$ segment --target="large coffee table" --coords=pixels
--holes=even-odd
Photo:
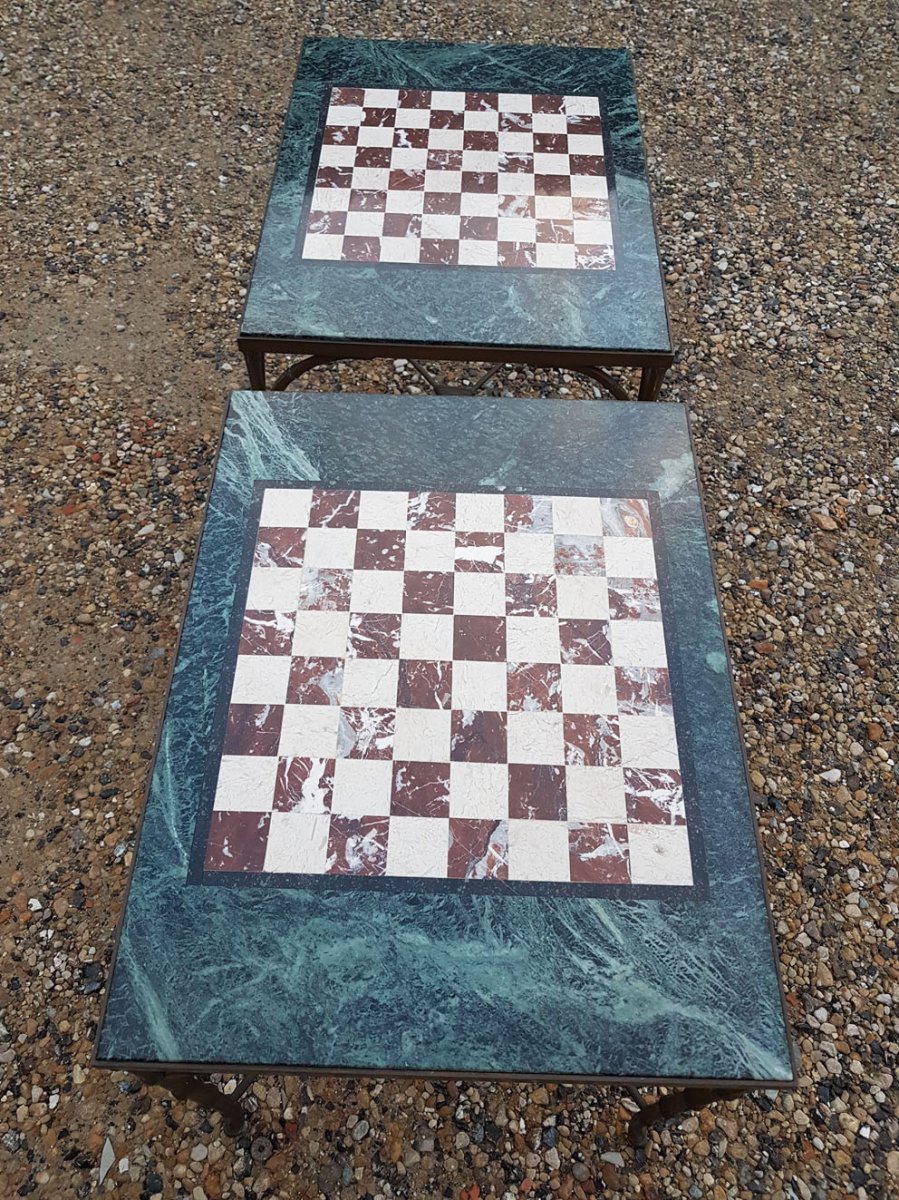
[[[409,357],[436,390],[444,390],[426,360],[472,360],[492,364],[473,391],[507,362],[569,368],[588,375],[621,399],[628,391],[607,368],[640,368],[639,399],[653,399],[673,358],[630,55],[626,50],[309,39],[303,43],[239,337],[253,388],[266,387],[266,355],[289,355],[296,359],[270,386],[283,389],[307,369],[347,358]]]
[[[97,1065],[130,1069],[241,1120],[239,1103],[195,1076],[218,1071],[559,1079],[683,1088],[635,1116],[634,1139],[651,1119],[749,1089],[793,1086],[794,1075],[735,706],[685,408],[672,405],[235,392],[230,399],[96,1048]]]

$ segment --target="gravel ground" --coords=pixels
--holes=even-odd
[[[897,6],[877,0],[782,3],[548,3],[322,0],[303,6],[243,0],[9,3],[0,14],[4,268],[0,324],[0,430],[3,478],[0,625],[0,1196],[84,1197],[98,1185],[125,1197],[507,1197],[889,1197],[899,1194],[896,744],[896,528],[899,439],[895,345],[896,114]],[[623,1098],[611,1089],[263,1078],[253,1089],[250,1134],[235,1142],[221,1135],[219,1119],[87,1065],[226,390],[246,383],[234,338],[299,40],[304,32],[630,45],[636,59],[678,358],[662,397],[690,401],[737,678],[794,1035],[803,1060],[799,1092],[720,1105],[653,1134],[644,1157],[625,1148]],[[409,368],[388,363],[321,373],[308,387],[412,391]],[[498,378],[508,394],[594,394],[574,379],[520,370]]]

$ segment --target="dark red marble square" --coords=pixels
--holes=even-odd
[[[392,154],[391,147],[369,146],[359,146],[356,151],[354,165],[359,168],[380,169],[390,169],[391,159]]]
[[[315,610],[348,611],[350,606],[352,571],[340,568],[305,567],[300,576],[297,605],[298,610]]]
[[[469,150],[497,152],[499,141],[497,132],[484,130],[465,130],[463,137],[463,149]]]
[[[320,813],[330,811],[333,795],[335,759],[293,757],[279,759],[275,787],[273,807],[275,811]]]
[[[458,265],[458,240],[448,239],[428,239],[422,238],[420,243],[419,258],[420,263],[430,265]]]
[[[411,491],[408,503],[408,529],[436,531],[455,529],[455,495],[447,492],[433,491]]]
[[[562,711],[561,669],[559,664],[545,663],[515,663],[509,662],[507,668],[507,690],[509,711]]]
[[[571,189],[570,176],[559,174],[535,174],[535,194],[549,196],[570,195]]]
[[[387,192],[383,190],[364,188],[353,188],[350,195],[349,204],[349,211],[382,212],[386,210]]]
[[[311,500],[310,527],[354,528],[358,525],[359,502],[359,492],[354,490],[314,488]]]
[[[305,530],[285,527],[259,528],[254,555],[254,566],[273,567],[302,567],[305,547]]]
[[[371,708],[341,708],[338,730],[338,757],[386,760],[392,759],[395,728],[395,710]]]
[[[433,109],[430,115],[430,127],[436,129],[454,129],[459,130],[464,128],[464,113],[441,109],[442,110]]]
[[[575,229],[572,221],[545,219],[538,219],[536,225],[538,242],[544,243],[565,244],[573,243],[575,239]]]
[[[626,825],[599,823],[572,823],[569,827],[570,878],[572,883],[605,884],[630,884],[629,849]]]
[[[394,126],[396,118],[396,109],[392,107],[365,107],[363,111],[363,116],[362,125],[371,127],[372,126],[383,127]]]
[[[532,109],[534,113],[543,113],[558,114],[563,113],[563,97],[557,95],[535,94],[532,99]]]
[[[661,601],[657,581],[650,579],[626,579],[614,578],[609,580],[608,592],[610,615],[615,620],[661,620]]]
[[[551,498],[543,496],[534,496],[518,494],[507,494],[505,498],[505,528],[507,532],[528,532],[551,533],[553,528]]]
[[[652,532],[649,508],[646,501],[642,499],[610,499],[602,499],[601,506],[604,532],[606,536],[651,537]]]
[[[536,243],[508,242],[499,241],[498,246],[498,262],[500,266],[515,267],[531,267],[536,265]]]
[[[577,218],[596,220],[608,219],[609,213],[609,205],[607,199],[600,197],[580,197],[574,196],[571,201],[573,214]]]
[[[506,153],[499,156],[498,171],[505,174],[531,174],[534,170],[534,159],[532,154],[524,153]]]
[[[603,575],[605,568],[603,537],[577,534],[569,535],[555,536],[555,561],[556,573],[562,575],[584,574],[591,575]]]
[[[333,107],[347,107],[358,106],[360,107],[364,105],[364,89],[360,88],[342,87],[336,87],[331,90],[330,105]]]
[[[482,616],[454,616],[454,659],[499,662],[505,661],[506,653],[506,633],[505,618],[486,615]]]
[[[427,170],[436,171],[462,171],[462,150],[429,149],[426,164]]]
[[[263,870],[270,823],[270,813],[226,811],[212,813],[206,847],[205,866],[206,871],[259,871]]]
[[[388,817],[370,817],[354,818],[332,815],[330,820],[327,859],[327,872],[332,875],[346,875],[371,877],[383,876],[386,872],[390,822]]]
[[[430,215],[458,215],[461,210],[461,194],[456,192],[426,192],[424,197],[423,208],[424,213]]]
[[[510,764],[509,769],[509,819],[528,819],[562,821],[567,820],[567,809],[565,768],[560,766],[525,764]]]
[[[455,569],[464,572],[499,573],[503,572],[504,556],[504,538],[502,533],[474,532],[458,532],[456,536]]]
[[[454,577],[451,572],[406,571],[404,576],[403,613],[451,614],[453,610],[454,594]]]
[[[554,576],[510,573],[506,575],[506,616],[516,615],[527,616],[554,616],[557,612],[556,585]]]
[[[504,821],[450,818],[449,825],[449,846],[447,874],[449,878],[466,879],[508,879],[508,824]]]
[[[566,713],[563,717],[563,725],[566,761],[567,765],[615,767],[621,765],[621,755],[618,717],[601,714],[574,714]]]
[[[469,192],[498,194],[498,174],[494,172],[462,171],[462,192]]]
[[[398,108],[419,109],[429,108],[431,103],[431,90],[405,89],[399,89],[398,98]]]
[[[450,767],[448,763],[400,761],[395,761],[393,767],[390,816],[409,816],[431,818],[444,818],[449,816]]]
[[[671,715],[673,711],[673,703],[668,670],[664,668],[616,667],[615,671],[617,700],[619,713],[627,715]]]
[[[389,179],[389,191],[414,190],[423,190],[425,183],[425,170],[401,169],[390,170]]]
[[[272,705],[230,704],[228,711],[227,721],[222,754],[228,755],[256,755],[273,756],[277,754],[283,716],[283,705]]]
[[[498,124],[499,132],[528,133],[532,132],[533,126],[533,118],[531,113],[500,112]]]
[[[348,166],[325,166],[319,165],[315,181],[315,188],[333,188],[345,190],[349,190],[352,185],[353,168]]]
[[[598,156],[578,154],[570,154],[570,167],[572,175],[587,176],[605,176],[605,162],[603,156]]]
[[[384,237],[419,237],[421,232],[422,218],[421,214],[386,213],[384,220]]]
[[[592,246],[579,243],[576,248],[575,261],[577,269],[609,269],[613,264],[613,256],[610,246]]]
[[[343,145],[348,146],[357,144],[358,136],[358,126],[344,126],[326,125],[323,133],[322,140],[324,145]]]
[[[498,198],[498,217],[507,217],[535,218],[536,210],[535,196],[531,195],[500,194]]]
[[[505,712],[466,710],[453,710],[451,716],[451,743],[450,756],[452,761],[503,763],[507,761],[507,721]]]
[[[253,654],[278,655],[290,654],[294,628],[294,613],[284,612],[249,610],[244,613],[240,640],[239,653],[245,655]]]
[[[674,770],[624,768],[625,795],[628,820],[635,823],[675,825],[686,825],[683,785],[680,773]]]
[[[466,111],[494,111],[498,110],[498,94],[494,92],[478,92],[470,91],[465,93],[465,105]]]
[[[460,238],[475,240],[497,240],[498,218],[482,216],[463,216],[460,222]]]
[[[362,658],[397,658],[399,654],[401,619],[400,614],[362,613],[351,614],[348,641],[348,656]]]
[[[339,212],[312,210],[308,218],[306,232],[312,234],[344,234],[346,225],[346,212]]]
[[[565,116],[568,134],[576,134],[582,136],[590,136],[601,135],[602,131],[601,119],[599,115],[577,114],[570,114]]]
[[[394,132],[393,147],[401,149],[426,149],[429,141],[429,128],[408,128],[399,124]]]
[[[416,660],[410,659],[401,659],[399,666],[398,707],[413,708],[447,709],[451,707],[452,681],[452,662],[427,659]]]
[[[568,154],[568,134],[542,133],[534,133],[533,141],[535,153]]]
[[[405,547],[405,530],[360,529],[357,534],[354,565],[356,569],[377,570],[402,570],[404,565]]]
[[[287,702],[293,704],[316,705],[336,705],[340,703],[343,680],[344,659],[332,657],[294,657],[291,663],[287,692]]]
[[[607,621],[591,619],[561,619],[559,623],[561,662],[568,664],[591,665],[609,665],[612,660],[612,652],[609,637],[609,626]]]

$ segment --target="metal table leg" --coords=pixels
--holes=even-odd
[[[697,1111],[716,1101],[737,1099],[747,1094],[746,1089],[691,1088],[667,1094],[650,1104],[645,1104],[636,1089],[627,1088],[628,1092],[641,1109],[630,1118],[627,1133],[629,1144],[635,1148],[642,1147],[645,1143],[648,1129],[685,1113]]]
[[[642,401],[656,401],[665,374],[668,368],[666,364],[665,366],[644,366],[641,371],[638,399]]]
[[[204,1108],[218,1111],[223,1117],[223,1127],[226,1134],[233,1137],[240,1133],[246,1121],[246,1115],[239,1102],[257,1076],[252,1075],[243,1076],[237,1088],[229,1095],[222,1092],[211,1082],[192,1075],[179,1072],[141,1072],[137,1075],[149,1086],[161,1087],[169,1091],[175,1098],[186,1101],[191,1100]]]

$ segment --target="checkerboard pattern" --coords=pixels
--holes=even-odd
[[[595,97],[340,87],[331,92],[302,250],[302,258],[365,262],[603,270],[615,267],[599,100]]]
[[[427,491],[344,490],[267,487],[263,498],[205,856],[206,871],[526,881],[584,884],[692,885],[692,871],[649,506],[641,499]]]

